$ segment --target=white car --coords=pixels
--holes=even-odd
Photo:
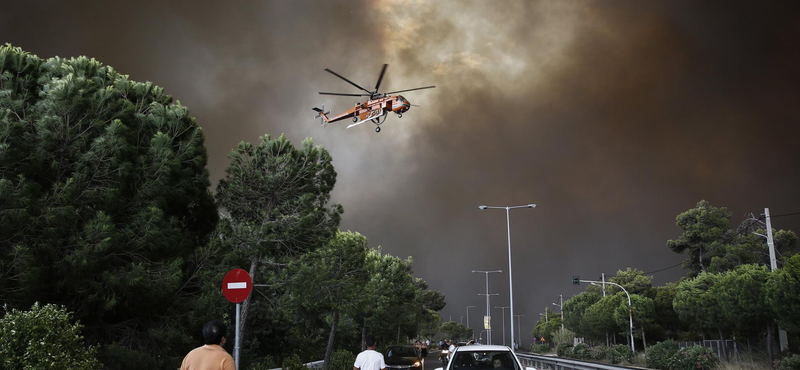
[[[536,370],[535,368],[529,367],[523,367],[519,360],[514,354],[509,347],[496,345],[472,345],[470,346],[460,346],[456,348],[454,352],[450,354],[450,359],[445,368],[438,368],[434,370]]]

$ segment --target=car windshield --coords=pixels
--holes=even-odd
[[[386,356],[389,358],[396,357],[416,357],[416,353],[414,348],[410,347],[389,347],[386,352]]]
[[[495,370],[520,370],[510,351],[465,351],[463,352],[457,352],[452,362],[452,370],[474,370],[478,369]]]

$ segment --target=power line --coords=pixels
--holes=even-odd
[[[648,275],[652,274],[666,270],[671,269],[675,267],[680,266],[684,263],[682,262],[679,263],[668,267],[667,267],[649,272],[646,272],[642,274],[644,275]]]
[[[800,212],[793,212],[795,213],[791,213],[776,215],[771,215],[770,218],[774,218],[788,216],[800,215]],[[763,215],[759,218],[764,218],[765,216]]]

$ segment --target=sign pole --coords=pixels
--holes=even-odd
[[[241,304],[236,302],[236,323],[234,351],[234,357],[236,370],[239,370],[240,358],[240,351],[239,353],[240,347],[240,314]]]
[[[252,290],[252,280],[247,271],[240,269],[233,269],[225,275],[222,286],[223,294],[231,303],[235,303],[236,315],[235,322],[234,347],[233,356],[236,370],[239,370],[240,358],[241,326],[240,320],[241,312],[241,303],[247,299]]]

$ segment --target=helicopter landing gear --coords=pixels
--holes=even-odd
[[[358,116],[354,116],[353,118],[353,122],[357,122],[358,120]]]
[[[402,118],[402,114],[400,113],[396,116],[398,116],[398,118]]]
[[[377,128],[376,126],[376,130],[375,128],[376,133],[380,133],[381,129],[379,125]]]

